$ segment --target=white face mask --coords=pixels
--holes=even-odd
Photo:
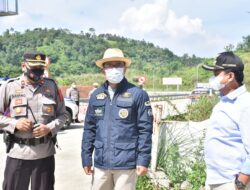
[[[223,78],[222,76],[218,76],[216,77],[214,76],[209,79],[209,84],[211,88],[215,90],[219,90],[225,87],[225,84],[221,84],[221,82]]]
[[[105,71],[105,74],[106,78],[110,83],[114,84],[117,84],[121,82],[124,77],[124,68],[110,68],[108,69],[103,70]]]

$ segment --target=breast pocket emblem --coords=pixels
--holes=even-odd
[[[128,110],[126,109],[120,109],[119,112],[119,117],[123,119],[127,118],[129,114]]]

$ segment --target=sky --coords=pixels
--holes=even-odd
[[[167,48],[175,54],[181,56],[186,53],[200,57],[215,57],[218,53],[222,52],[227,45],[231,44],[237,46],[238,43],[243,42],[243,37],[250,35],[250,0],[19,0],[19,14],[16,16],[0,17],[0,34],[12,27],[17,31],[23,32],[27,29],[40,28],[56,28],[69,29],[72,33],[89,32],[89,28],[94,28],[96,34],[107,33],[117,34],[117,35],[138,40],[142,40],[153,43],[157,46]],[[7,0],[10,2],[14,0]]]

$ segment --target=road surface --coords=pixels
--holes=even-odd
[[[59,145],[61,149],[56,149],[57,153],[55,156],[56,163],[55,176],[55,190],[64,190],[68,189],[79,190],[86,190],[90,189],[91,180],[91,176],[86,176],[83,171],[81,164],[81,155],[80,157],[81,150],[82,128],[83,124],[72,124],[69,128],[63,131],[59,131],[58,138]],[[0,136],[0,190],[2,186],[3,176],[5,165],[6,158],[5,149],[5,145],[3,142],[3,138],[1,133]]]

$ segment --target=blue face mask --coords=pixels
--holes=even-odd
[[[218,76],[216,77],[214,76],[209,79],[209,83],[210,87],[214,90],[220,90],[225,87],[225,84],[221,84],[221,82],[223,78],[222,76]]]

